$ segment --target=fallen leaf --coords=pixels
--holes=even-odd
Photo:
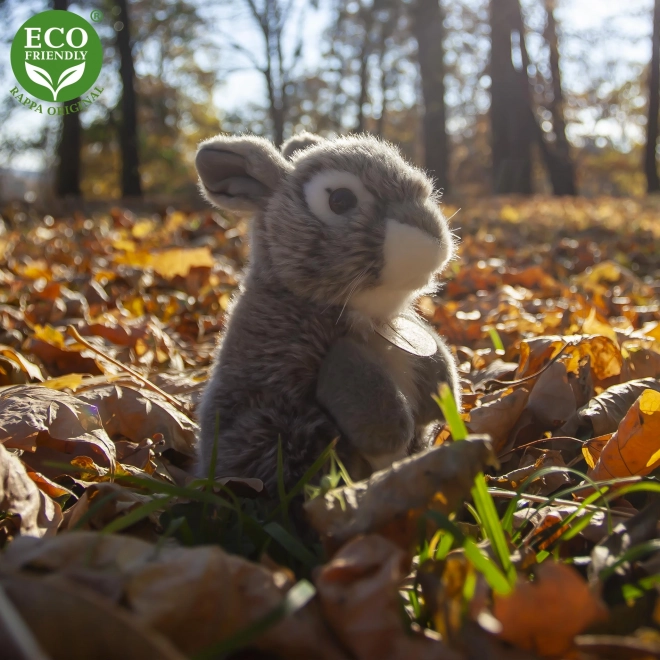
[[[96,408],[69,394],[41,386],[17,386],[4,390],[0,395],[0,442],[7,447],[26,450],[23,460],[37,470],[47,475],[54,473],[39,463],[44,459],[67,462],[74,456],[86,455],[95,458],[103,465],[111,469],[115,467],[115,448],[104,428]]]
[[[575,413],[576,407],[575,395],[568,379],[566,366],[560,362],[555,362],[548,367],[536,380],[531,392],[526,406],[532,413],[539,424],[548,430],[554,430],[560,426]]]
[[[446,647],[442,642],[426,638],[421,635],[410,635],[403,626],[398,588],[409,569],[409,561],[404,552],[391,542],[377,535],[369,535],[350,540],[319,572],[315,581],[324,618],[345,648],[358,660],[412,658],[445,660],[458,660],[460,656]]]
[[[330,547],[337,548],[357,535],[378,532],[406,549],[417,540],[417,518],[428,506],[448,514],[470,493],[476,475],[494,460],[489,440],[483,437],[473,436],[466,440],[437,446],[425,452],[397,462],[390,468],[376,473],[367,480],[332,490],[305,503],[304,507],[310,524],[323,536]]]
[[[0,344],[0,377],[3,372],[2,363],[4,361],[6,365],[10,365],[16,370],[20,370],[29,380],[36,381],[43,381],[44,378],[39,367],[27,359],[10,346]],[[10,379],[0,378],[0,385],[19,384]]]
[[[161,396],[148,390],[116,385],[108,385],[81,392],[77,398],[81,401],[96,408],[106,430],[111,437],[123,436],[137,443],[158,433],[163,435],[165,443],[161,450],[172,448],[187,456],[194,456],[197,426],[191,419],[177,410]]]
[[[161,634],[187,655],[198,653],[240,632],[263,619],[282,603],[292,583],[286,572],[270,570],[264,566],[227,553],[215,546],[157,548],[151,544],[131,537],[89,532],[70,532],[51,539],[46,543],[28,543],[19,538],[9,546],[1,561],[13,570],[29,570],[60,575],[74,585],[80,584],[107,593],[116,592],[116,599],[130,611],[132,620]],[[346,655],[337,645],[321,620],[316,603],[312,602],[267,628],[251,642],[251,646],[291,659],[346,660]]]
[[[19,459],[6,450],[4,446],[0,445],[0,511],[8,515],[16,515],[20,517],[19,529],[21,534],[39,537],[49,535],[54,535],[62,521],[62,512],[60,506],[41,491],[26,472],[25,468]]]
[[[138,508],[144,504],[153,501],[153,497],[135,492],[116,483],[103,482],[90,484],[78,501],[65,512],[62,528],[66,530],[80,529],[85,530],[103,530],[108,524]],[[147,540],[154,540],[148,537],[155,537],[154,531],[158,523],[160,511],[153,511],[150,515],[151,527],[148,531]],[[139,533],[133,528],[129,528],[132,534],[144,538],[144,535]]]
[[[0,574],[0,587],[4,590],[25,623],[29,626],[40,646],[54,660],[88,660],[92,658],[121,658],[127,660],[142,660],[146,658],[156,658],[164,660],[184,660],[184,656],[163,636],[151,630],[133,616],[81,585],[68,583],[63,580],[49,581],[30,576]]]
[[[595,436],[602,436],[606,434],[615,432],[620,422],[638,397],[647,389],[652,389],[660,392],[660,381],[653,378],[639,379],[620,384],[614,385],[590,400],[588,404],[580,409],[577,413],[581,421],[589,424],[592,428]]]
[[[645,389],[621,421],[616,431],[603,448],[593,469],[589,470],[588,476],[596,481],[628,476],[650,474],[660,463],[660,392],[650,389]]]
[[[543,657],[561,656],[572,649],[574,637],[593,623],[606,617],[606,608],[590,591],[586,582],[573,567],[547,560],[534,568],[534,581],[530,582],[520,576],[512,593],[507,596],[494,595],[493,614],[503,627],[498,637],[522,649],[533,651]]]
[[[506,390],[493,395],[492,399],[471,410],[469,414],[470,418],[466,425],[470,433],[477,434],[489,434],[493,441],[494,451],[499,455],[507,445],[510,434],[526,405],[529,395],[529,390],[523,387],[512,390]]]

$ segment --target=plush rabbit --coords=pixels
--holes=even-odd
[[[420,294],[434,289],[434,277],[453,256],[454,243],[428,176],[404,161],[394,146],[368,136],[343,137],[331,141],[308,135],[289,140],[280,154],[266,139],[251,136],[211,138],[201,144],[195,159],[203,194],[220,209],[255,212],[251,233],[251,262],[240,291],[233,301],[212,372],[200,405],[199,474],[208,474],[215,444],[217,455],[215,475],[261,478],[270,494],[277,493],[278,438],[283,446],[284,482],[290,489],[333,439],[339,437],[337,448],[354,477],[361,478],[427,446],[442,414],[432,397],[441,381],[449,383],[460,406],[460,395],[455,361],[444,342],[417,315],[412,304]]]

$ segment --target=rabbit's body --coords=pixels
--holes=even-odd
[[[371,138],[352,138],[323,143],[298,153],[290,165],[265,141],[255,138],[217,138],[201,145],[197,165],[206,195],[220,207],[243,208],[252,202],[257,209],[252,230],[252,261],[243,286],[229,313],[228,323],[200,408],[199,472],[206,475],[215,445],[217,453],[216,476],[260,477],[270,494],[276,493],[278,437],[282,442],[285,484],[291,488],[335,437],[340,437],[338,448],[353,476],[362,477],[428,444],[428,427],[442,416],[431,396],[439,382],[448,380],[459,397],[455,362],[442,340],[418,318],[412,307],[414,298],[452,254],[452,240],[431,195],[431,185],[421,172],[405,164],[393,149]],[[421,331],[423,351],[413,346],[403,350],[397,336],[391,341],[378,334],[384,326],[389,332],[402,317]],[[399,258],[399,246],[410,251]]]

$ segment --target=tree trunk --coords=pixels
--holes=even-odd
[[[648,106],[647,134],[644,166],[647,182],[647,192],[652,193],[660,191],[660,182],[658,175],[656,157],[656,149],[658,134],[658,118],[660,107],[660,0],[655,0],[654,5],[652,43],[652,53],[649,76],[648,95],[649,93]]]
[[[374,11],[374,7],[361,7],[360,12],[364,30],[364,35],[360,50],[360,58],[359,81],[360,86],[357,104],[357,119],[355,131],[359,133],[365,131],[366,128],[364,110],[364,106],[367,102],[369,96],[368,92],[369,82],[369,58],[372,53],[372,32]]]
[[[413,30],[418,46],[418,60],[420,68],[424,104],[423,137],[426,170],[435,180],[436,186],[446,193],[449,189],[449,142],[446,127],[444,43],[444,12],[438,0],[417,0],[413,10]]]
[[[553,186],[554,194],[559,195],[576,195],[575,171],[566,134],[566,127],[564,115],[564,103],[559,62],[559,50],[556,23],[554,13],[556,0],[545,0],[547,19],[545,34],[545,38],[549,48],[549,60],[552,79],[552,100],[549,107],[553,120],[553,127],[556,138],[554,153],[550,158],[546,158],[546,163]],[[548,154],[553,153],[548,149]]]
[[[532,112],[526,63],[526,54],[522,16],[519,0],[490,0],[491,38],[492,45],[490,66],[491,86],[491,106],[490,110],[492,141],[493,185],[495,194],[521,193],[529,195],[532,191],[532,162],[531,149],[534,138],[535,122]],[[514,38],[517,34],[519,41],[519,52],[514,52]],[[514,66],[514,55],[521,60]]]
[[[137,131],[137,98],[135,88],[135,73],[132,49],[130,37],[130,19],[126,0],[116,0],[116,4],[120,11],[117,19],[123,23],[123,28],[116,33],[116,43],[120,58],[120,75],[123,87],[121,101],[121,121],[119,127],[119,140],[122,159],[121,189],[123,197],[136,196],[142,196],[142,190],[139,169],[138,140]]]
[[[80,197],[80,177],[81,127],[79,113],[71,113],[63,115],[60,137],[56,148],[57,158],[57,167],[55,175],[55,193],[57,197]],[[67,11],[68,7],[68,0],[53,0],[53,9]],[[79,102],[78,97],[70,103]]]

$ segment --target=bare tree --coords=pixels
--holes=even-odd
[[[576,195],[575,170],[570,152],[570,148],[566,135],[566,125],[564,115],[564,102],[559,61],[559,47],[555,14],[556,0],[545,0],[547,19],[544,35],[549,48],[549,59],[552,88],[551,100],[549,104],[555,137],[554,149],[550,150],[546,145],[542,145],[542,149],[555,195]],[[540,139],[544,140],[541,130],[539,132]]]
[[[532,112],[529,85],[526,64],[526,54],[522,16],[519,0],[490,0],[491,37],[491,60],[490,65],[491,87],[491,106],[490,110],[494,192],[498,194],[515,193],[528,194],[532,193],[532,146],[536,124]]]
[[[267,91],[269,116],[272,124],[274,142],[279,146],[283,141],[294,82],[293,72],[302,57],[302,29],[299,34],[291,55],[287,55],[285,32],[294,17],[294,0],[243,0],[262,37],[261,57],[257,56],[253,50],[229,38],[230,47],[247,59],[255,69],[263,75]]]
[[[364,107],[368,99],[368,90],[370,81],[369,68],[369,60],[374,48],[372,33],[375,15],[374,7],[365,5],[362,1],[358,11],[360,20],[363,25],[363,34],[358,58],[359,64],[359,94],[357,104],[357,118],[355,132],[363,132],[365,129],[365,122]]]
[[[131,27],[128,6],[128,0],[116,0],[116,5],[119,10],[116,37],[116,43],[120,58],[120,75],[122,82],[121,113],[121,120],[119,124],[119,140],[122,159],[121,188],[123,196],[142,196],[142,189],[139,168],[139,154],[137,128],[137,96],[135,86],[135,75],[134,60],[131,39]]]
[[[413,30],[418,46],[418,59],[420,70],[424,103],[423,135],[425,167],[436,181],[437,186],[446,192],[449,188],[449,143],[446,126],[445,85],[444,42],[444,11],[438,0],[417,0],[412,8],[413,16]]]
[[[656,151],[658,135],[658,121],[660,109],[660,0],[655,0],[654,5],[652,43],[652,54],[649,74],[648,93],[648,108],[647,131],[645,151],[644,168],[647,181],[647,192],[652,193],[660,191],[660,181],[658,175],[656,156]]]
[[[57,159],[55,178],[55,194],[59,197],[80,197],[81,151],[81,126],[79,113],[70,113],[63,116],[61,130],[56,149]],[[53,10],[68,10],[68,0],[53,0]],[[75,99],[71,102],[79,101]]]

